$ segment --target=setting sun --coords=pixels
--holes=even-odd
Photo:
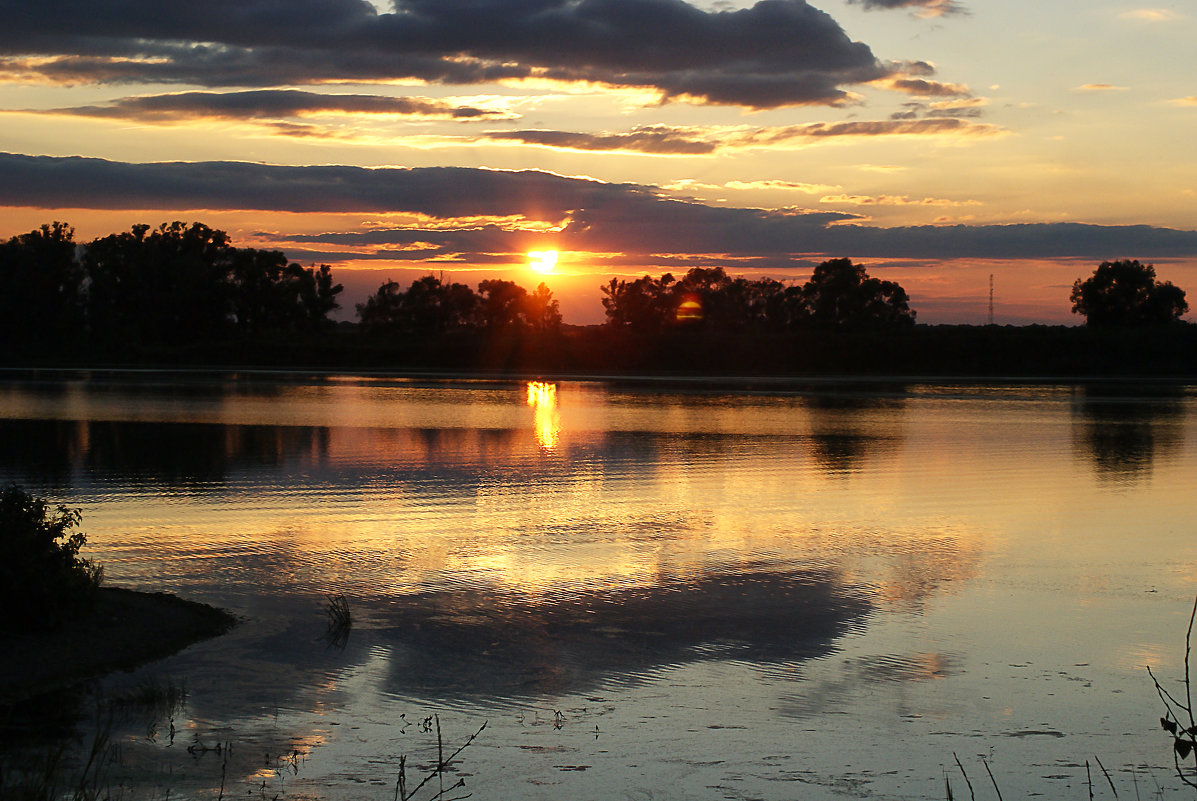
[[[558,251],[554,250],[548,250],[544,251],[530,251],[527,255],[529,259],[529,267],[535,272],[543,274],[549,274],[554,272],[558,259]]]

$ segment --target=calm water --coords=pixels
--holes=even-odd
[[[985,759],[1006,796],[1086,797],[1085,760],[1101,759],[1123,798],[1179,795],[1146,664],[1171,679],[1181,676],[1185,628],[1197,585],[1197,395],[1186,387],[1121,392],[1070,386],[853,386],[759,393],[587,384],[141,374],[11,375],[0,381],[0,477],[82,509],[90,550],[114,585],[164,590],[229,608],[247,619],[235,632],[109,682],[107,692],[168,676],[189,688],[172,742],[165,726],[127,725],[112,776],[131,798],[215,798],[225,771],[225,798],[392,799],[401,754],[411,770],[435,758],[436,739],[424,721],[438,714],[446,740],[459,744],[486,721],[488,727],[462,755],[458,774],[478,799],[943,798],[946,771],[958,798],[967,792],[953,755],[957,754],[981,797],[990,797]],[[355,622],[343,649],[322,639],[326,594],[345,593]],[[1095,795],[1113,797],[1099,775]]]

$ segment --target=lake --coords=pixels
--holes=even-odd
[[[1185,632],[1197,587],[1197,388],[1181,386],[841,383],[731,387],[704,382],[438,380],[268,373],[218,374],[136,372],[10,372],[0,378],[0,478],[82,510],[88,555],[104,564],[108,584],[171,593],[227,608],[245,619],[235,631],[103,684],[108,696],[156,681],[186,684],[186,704],[147,722],[132,714],[119,721],[107,780],[128,798],[394,799],[402,757],[409,791],[437,757],[437,724],[447,753],[487,726],[457,758],[451,779],[479,799],[719,799],[946,798],[945,775],[958,798],[966,797],[965,773],[980,797],[1040,795],[1113,798],[1181,796],[1148,664],[1173,692],[1183,690]],[[343,593],[353,616],[347,639],[328,636],[327,598]]]

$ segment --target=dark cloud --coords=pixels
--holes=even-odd
[[[587,133],[544,130],[531,130],[488,132],[484,137],[496,141],[512,141],[528,144],[567,149],[604,152],[609,151],[628,151],[654,154],[689,155],[704,155],[714,153],[718,148],[718,143],[692,134],[689,129],[672,129],[665,126],[652,126],[625,133]]]
[[[971,97],[971,91],[967,86],[931,80],[921,77],[900,76],[892,78],[885,82],[888,88],[905,93],[922,97]]]
[[[942,118],[977,118],[983,115],[985,106],[987,102],[984,98],[967,98],[962,100],[944,101],[930,104],[918,101],[909,102],[902,104],[904,110],[890,115],[890,120],[913,120],[921,117]]]
[[[396,13],[379,14],[364,0],[211,0],[205,3],[162,3],[157,0],[54,0],[48,7],[21,0],[0,0],[0,75],[66,82],[169,82],[216,86],[271,86],[331,81],[414,79],[456,84],[534,77],[654,89],[664,97],[761,108],[803,104],[841,104],[852,98],[843,87],[885,78],[895,70],[878,62],[866,44],[851,41],[834,19],[802,0],[762,0],[749,8],[709,12],[679,0],[396,0]]]
[[[1000,258],[1021,259],[1075,257],[1095,259],[1197,257],[1197,231],[1161,228],[1144,225],[1126,225],[1108,226],[1078,223],[1029,223],[1025,224],[984,225],[918,226],[886,228],[870,228],[854,225],[837,226],[828,232],[832,250],[863,257],[935,259],[952,258]]]
[[[1004,133],[1003,129],[992,124],[975,123],[953,118],[937,118],[916,120],[896,119],[873,121],[848,121],[832,123],[812,123],[763,129],[746,137],[744,141],[759,145],[775,144],[793,139],[804,138],[903,136],[949,135],[964,136],[988,136]]]
[[[835,123],[812,123],[745,130],[721,128],[675,127],[662,125],[646,126],[627,133],[592,133],[543,130],[500,131],[483,134],[481,138],[496,141],[511,141],[548,147],[599,152],[617,151],[677,155],[707,155],[726,150],[785,146],[789,143],[840,137],[919,136],[948,136],[971,137],[1001,134],[1004,130],[996,126],[953,119],[918,119],[923,104],[906,104],[911,110],[881,121],[851,121]],[[930,110],[925,113],[930,117],[975,116],[962,108],[959,114]]]
[[[201,119],[239,119],[251,120],[301,116],[313,114],[373,114],[461,120],[512,118],[510,114],[500,111],[458,106],[443,100],[413,97],[392,97],[356,94],[325,94],[296,90],[255,90],[223,93],[209,92],[189,92],[121,98],[105,104],[45,110],[38,113],[134,120],[144,122],[168,122]]]
[[[533,171],[501,171],[470,168],[367,169],[356,167],[291,167],[231,162],[130,164],[91,159],[0,155],[0,205],[27,207],[166,210],[237,209],[300,212],[409,212],[449,221],[451,226],[330,234],[291,241],[356,248],[393,250],[392,259],[463,255],[460,260],[480,262],[487,255],[519,252],[531,241],[551,241],[561,249],[632,255],[653,259],[711,255],[728,259],[772,259],[778,263],[816,253],[875,258],[947,259],[952,258],[1160,258],[1197,256],[1197,232],[1141,226],[1104,226],[1075,223],[877,228],[860,225],[858,216],[844,212],[731,208],[666,197],[653,187],[606,183]],[[454,218],[513,217],[562,225],[558,232],[515,231],[500,225],[453,225]]]
[[[521,215],[531,220],[558,222],[569,209],[583,208],[603,202],[604,196],[626,198],[648,193],[643,188],[563,177],[539,171],[508,172],[471,168],[444,167],[371,169],[346,166],[282,166],[235,162],[178,162],[135,164],[80,157],[58,158],[0,154],[0,205],[58,208],[135,209],[247,209],[305,212],[411,212],[446,218],[480,215]]]
[[[867,10],[914,9],[918,9],[921,16],[937,16],[967,13],[965,6],[953,0],[848,0],[849,3],[861,5]]]

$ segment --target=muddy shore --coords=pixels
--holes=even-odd
[[[204,604],[185,600],[166,593],[152,593],[106,587],[100,589],[92,614],[54,631],[6,636],[0,648],[0,707],[8,706],[118,670],[127,670],[174,653],[195,642],[221,634],[236,624],[236,618],[223,610]]]

